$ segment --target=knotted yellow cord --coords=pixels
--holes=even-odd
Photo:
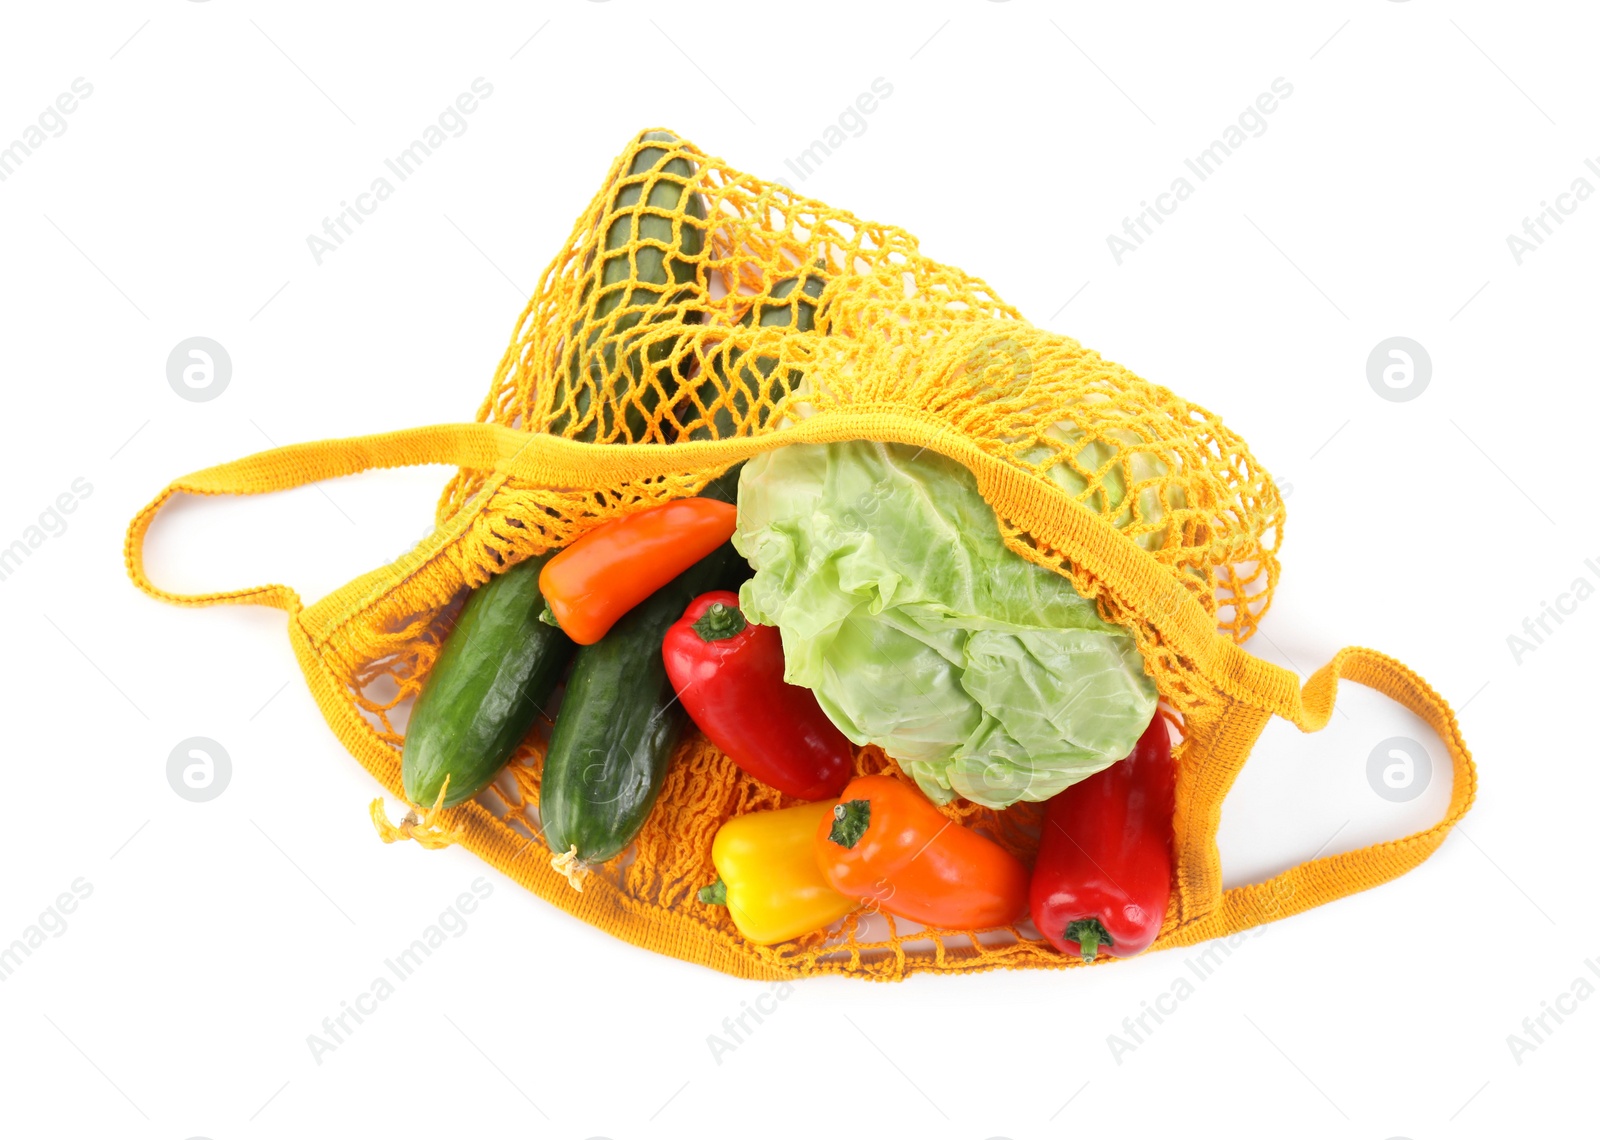
[[[590,867],[578,859],[576,846],[574,843],[567,852],[554,856],[550,862],[553,869],[565,878],[568,884],[577,891],[582,893],[584,880],[593,872]]]
[[[408,810],[398,826],[390,823],[382,797],[373,800],[369,806],[369,814],[379,837],[386,844],[411,839],[426,849],[440,849],[461,841],[461,830],[446,828],[439,818],[443,811],[443,802],[450,782],[447,776],[431,809],[421,809],[407,802]]]

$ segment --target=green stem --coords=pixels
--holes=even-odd
[[[717,881],[700,889],[697,894],[699,901],[707,905],[716,906],[727,906],[727,889],[725,884],[719,877]]]
[[[870,822],[870,800],[858,799],[844,802],[836,805],[833,811],[834,822],[829,834],[829,840],[846,848],[853,848],[867,829]]]
[[[1080,919],[1068,924],[1064,936],[1066,940],[1078,942],[1083,961],[1089,963],[1094,961],[1101,943],[1108,947],[1115,945],[1112,938],[1099,918]]]
[[[711,605],[691,627],[703,641],[709,642],[731,638],[743,631],[748,623],[739,609],[718,602]]]

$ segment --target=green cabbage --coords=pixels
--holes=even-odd
[[[780,628],[789,682],[812,688],[829,717],[853,742],[879,744],[939,803],[958,795],[996,809],[1021,800],[1043,800],[1127,755],[1155,712],[1156,692],[1129,630],[1106,622],[1066,579],[1015,554],[1004,546],[994,512],[983,499],[969,470],[937,453],[890,444],[852,443],[789,446],[752,458],[741,472],[736,546],[755,570],[739,597],[748,619]]]
[[[1044,435],[1058,442],[1081,469],[1099,474],[1098,485],[1093,495],[1085,496],[1089,481],[1065,461],[1048,466],[1045,475],[1091,509],[1097,511],[1147,551],[1160,551],[1166,543],[1169,512],[1187,505],[1183,485],[1165,480],[1176,465],[1168,452],[1143,445],[1141,437],[1127,428],[1102,428],[1103,438],[1084,442],[1084,433],[1070,422],[1062,421],[1046,429]],[[1051,459],[1052,451],[1042,446],[1023,452],[1022,460],[1036,464]],[[1131,496],[1127,490],[1130,476],[1138,490]]]

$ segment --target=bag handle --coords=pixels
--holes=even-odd
[[[438,464],[485,471],[508,464],[530,440],[528,435],[500,425],[461,422],[365,436],[326,440],[281,447],[208,468],[174,480],[130,522],[125,541],[125,561],[130,578],[145,594],[177,605],[261,604],[298,614],[303,606],[295,590],[277,583],[238,590],[189,595],[169,592],[154,585],[145,574],[143,548],[146,535],[158,512],[174,494],[245,495],[274,492],[374,469],[429,464]]]
[[[1423,678],[1395,659],[1364,647],[1343,648],[1300,688],[1288,672],[1252,657],[1248,672],[1265,681],[1272,672],[1289,677],[1290,685],[1270,683],[1260,706],[1240,710],[1253,716],[1256,723],[1235,739],[1237,764],[1241,766],[1270,714],[1280,715],[1307,733],[1323,729],[1331,716],[1341,678],[1375,689],[1425,720],[1443,742],[1452,763],[1452,793],[1447,813],[1436,825],[1405,837],[1303,862],[1265,881],[1225,890],[1217,909],[1175,930],[1167,945],[1187,945],[1258,926],[1387,882],[1417,867],[1434,853],[1472,804],[1476,791],[1476,769],[1451,707]]]

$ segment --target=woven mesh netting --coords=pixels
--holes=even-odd
[[[464,523],[463,537],[433,555],[452,572],[391,591],[329,654],[384,741],[400,747],[401,715],[431,665],[464,588],[619,514],[696,491],[717,472],[675,460],[673,444],[777,433],[838,411],[872,412],[934,424],[939,438],[962,439],[1030,476],[1028,486],[1059,488],[1120,531],[1182,584],[1236,641],[1252,635],[1276,585],[1283,507],[1273,482],[1220,419],[1061,335],[1033,327],[978,279],[922,255],[914,238],[898,228],[867,222],[730,167],[664,131],[642,133],[620,157],[525,308],[478,418],[595,444],[654,444],[663,449],[658,475],[621,486],[544,487],[465,470],[449,483],[439,508],[439,524]],[[696,903],[693,892],[711,879],[710,840],[724,818],[784,802],[692,732],[679,746],[658,805],[632,850],[608,867],[595,889],[615,889],[619,907],[695,909],[707,924],[728,924],[725,912]],[[887,916],[855,916],[833,931],[756,952],[789,966],[896,978],[916,969],[1061,963],[1062,959],[1026,927],[992,932],[909,931]],[[1181,718],[1210,692],[1139,612],[1008,518],[1007,502],[990,499],[1010,548],[1065,575],[1111,619],[1131,627],[1164,700]],[[536,846],[538,773],[546,732],[536,731],[482,802]],[[947,808],[1031,862],[1039,815],[1035,804],[995,812],[959,801]],[[871,747],[857,758],[860,772],[893,770],[893,762]]]

